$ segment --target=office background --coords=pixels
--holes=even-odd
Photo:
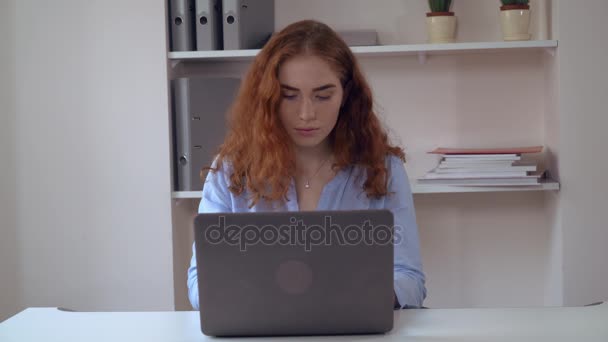
[[[192,202],[171,200],[170,135],[165,1],[0,0],[0,271],[0,321],[29,306],[61,306],[81,310],[184,310],[185,280],[182,273],[189,250],[173,247],[186,245],[188,232],[178,231],[193,208]],[[366,58],[361,62],[373,86],[382,117],[411,158],[406,166],[411,176],[421,175],[436,161],[424,152],[439,145],[544,145],[547,149],[546,164],[562,184],[559,192],[437,194],[415,195],[425,271],[428,277],[428,307],[448,307],[581,305],[608,297],[608,273],[606,269],[608,234],[604,218],[608,164],[604,158],[605,132],[608,122],[604,101],[608,70],[605,65],[608,4],[602,0],[587,0],[583,2],[537,0],[530,5],[547,9],[547,21],[533,18],[532,34],[560,41],[555,57],[545,52],[437,56],[420,65],[415,57]],[[317,18],[339,29],[371,28],[378,30],[382,44],[423,43],[427,36],[424,24],[425,0],[362,0],[314,1],[277,0],[277,30],[298,19]],[[456,0],[454,9],[459,21],[458,41],[501,41],[496,1]]]

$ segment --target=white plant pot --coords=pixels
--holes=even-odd
[[[530,9],[512,9],[510,10],[501,10],[501,23],[504,41],[530,40],[529,28],[530,18]]]
[[[455,41],[456,25],[456,16],[427,16],[426,18],[427,24],[429,43],[451,43]]]

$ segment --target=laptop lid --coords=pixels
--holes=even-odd
[[[393,214],[387,210],[361,210],[357,211],[332,211],[200,214],[195,218],[195,236],[200,308],[201,329],[204,334],[215,336],[250,336],[385,333],[393,328]]]

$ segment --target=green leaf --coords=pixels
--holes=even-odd
[[[449,12],[451,6],[452,0],[428,0],[429,4],[430,11],[433,12]]]
[[[501,0],[501,3],[504,5],[525,5],[529,4],[529,0]]]

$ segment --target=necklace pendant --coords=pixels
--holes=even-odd
[[[309,181],[306,181],[305,188],[307,189],[311,188],[310,187]]]

